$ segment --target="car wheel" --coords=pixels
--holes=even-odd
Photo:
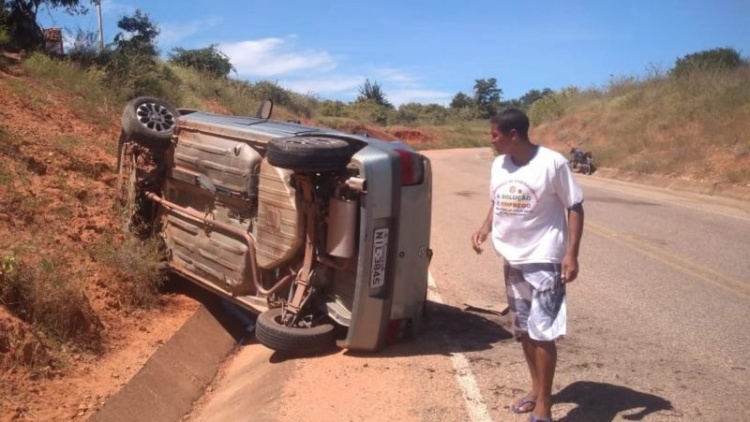
[[[139,97],[130,101],[125,107],[122,117],[122,129],[130,139],[148,148],[157,149],[164,149],[169,145],[176,126],[176,120],[180,115],[176,108],[164,101],[154,97]]]
[[[270,164],[277,167],[293,170],[297,172],[323,172],[340,170],[346,167],[351,159],[352,153],[348,143],[342,140],[318,137],[295,137],[275,139],[271,140],[268,145],[267,158]]]
[[[281,308],[272,308],[260,314],[257,319],[255,335],[259,342],[270,349],[284,353],[299,355],[306,355],[320,353],[332,349],[335,345],[335,334],[333,324],[327,323],[318,325],[308,328],[284,326],[281,322]]]

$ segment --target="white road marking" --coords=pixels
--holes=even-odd
[[[492,422],[491,418],[478,386],[474,375],[471,369],[469,362],[462,353],[453,353],[451,356],[451,362],[454,369],[457,382],[461,390],[465,405],[472,422]],[[431,273],[428,273],[428,299],[437,303],[444,304]]]

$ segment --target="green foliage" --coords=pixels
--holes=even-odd
[[[169,62],[181,66],[191,68],[203,73],[216,77],[227,77],[231,71],[235,70],[231,64],[229,57],[217,49],[215,43],[208,47],[201,49],[196,49],[188,50],[178,47],[173,49],[170,55]]]
[[[114,41],[117,51],[126,55],[133,55],[153,59],[158,56],[158,52],[155,42],[156,38],[159,34],[160,30],[156,24],[151,21],[150,17],[137,8],[133,15],[129,16],[124,16],[118,21],[117,26],[122,30],[115,36]]]
[[[349,106],[352,116],[357,119],[381,125],[387,125],[389,122],[389,117],[392,110],[391,107],[385,106],[373,100],[359,100]]]
[[[405,103],[401,105],[398,109],[393,118],[392,123],[409,124],[413,124],[418,122],[430,125],[441,125],[445,123],[448,116],[448,110],[444,107],[438,104]]]
[[[717,71],[722,71],[734,69],[740,66],[744,63],[739,53],[734,48],[713,48],[715,49],[706,50],[686,55],[676,60],[675,65],[670,74],[677,77],[684,77],[694,72]]]
[[[502,90],[497,87],[497,82],[496,78],[490,78],[488,79],[476,79],[474,87],[474,103],[478,110],[481,117],[486,118],[492,117],[494,115],[500,110],[501,106],[500,102],[502,94]]]
[[[566,111],[571,102],[571,99],[575,98],[581,92],[575,87],[568,87],[559,92],[552,92],[533,103],[529,109],[528,114],[532,125],[537,125],[560,118]]]
[[[73,45],[69,50],[67,56],[68,60],[77,63],[82,66],[87,68],[95,65],[99,65],[103,63],[106,56],[106,52],[99,51],[98,40],[98,36],[96,32],[78,29],[76,33]]]
[[[347,104],[339,100],[324,100],[319,103],[318,110],[321,115],[331,117],[348,117],[347,108]]]
[[[359,102],[373,102],[381,106],[388,108],[394,108],[387,100],[386,95],[383,91],[381,86],[377,81],[371,83],[368,78],[364,84],[359,87],[359,95],[356,101]]]
[[[474,106],[474,102],[472,98],[464,93],[459,91],[453,98],[450,104],[450,108],[455,109],[459,109],[466,108]]]
[[[64,8],[65,12],[72,15],[77,14],[84,14],[88,12],[87,8],[81,4],[80,0],[0,0],[0,45],[2,45],[3,32],[9,38],[8,43],[20,48],[31,50],[41,47],[44,41],[42,30],[37,22],[37,14],[40,9],[48,10],[56,8]]]

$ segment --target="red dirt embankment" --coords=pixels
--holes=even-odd
[[[107,116],[100,110],[92,116],[89,111],[72,108],[70,99],[50,86],[26,76],[20,67],[0,69],[0,249],[0,258],[8,269],[16,265],[9,257],[15,254],[34,258],[27,262],[36,274],[45,276],[52,284],[69,283],[75,286],[76,297],[54,299],[54,295],[68,290],[53,290],[46,298],[44,292],[36,292],[43,305],[76,303],[79,307],[70,312],[77,315],[66,327],[77,335],[59,337],[43,330],[35,319],[43,318],[43,312],[32,318],[7,285],[0,288],[0,420],[74,420],[86,418],[135,373],[161,343],[167,339],[198,306],[192,300],[176,295],[163,295],[154,309],[137,309],[125,304],[118,290],[117,275],[113,269],[94,258],[91,249],[104,244],[116,249],[123,238],[117,218],[115,152],[119,132],[117,112]]]

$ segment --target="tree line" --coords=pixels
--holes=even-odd
[[[334,100],[322,100],[316,97],[309,99],[323,116],[363,117],[379,124],[397,123],[407,124],[419,121],[439,125],[451,117],[462,119],[487,119],[504,108],[513,107],[528,111],[534,103],[552,96],[556,92],[549,88],[532,89],[516,99],[505,99],[496,77],[475,79],[472,92],[457,92],[447,106],[439,104],[405,103],[396,108],[388,100],[380,82],[367,80],[359,87],[359,96],[350,103]],[[98,48],[96,33],[79,30],[66,59],[87,67],[96,66],[104,70],[111,85],[125,91],[126,96],[149,95],[169,97],[168,83],[176,77],[165,67],[160,65],[159,50],[155,42],[161,30],[145,12],[137,10],[132,14],[121,17],[117,24],[119,31],[103,50]],[[98,0],[0,0],[0,49],[34,50],[44,48],[43,33],[36,19],[40,8],[61,9],[68,14],[86,14],[89,6],[98,4]],[[215,43],[206,47],[196,49],[174,48],[167,55],[167,62],[186,68],[190,68],[213,78],[228,78],[234,69],[228,56],[219,51]],[[690,54],[677,59],[669,73],[670,77],[682,77],[696,71],[725,70],[748,64],[733,48],[716,48]],[[259,82],[263,91],[283,101],[291,95],[271,82]]]

